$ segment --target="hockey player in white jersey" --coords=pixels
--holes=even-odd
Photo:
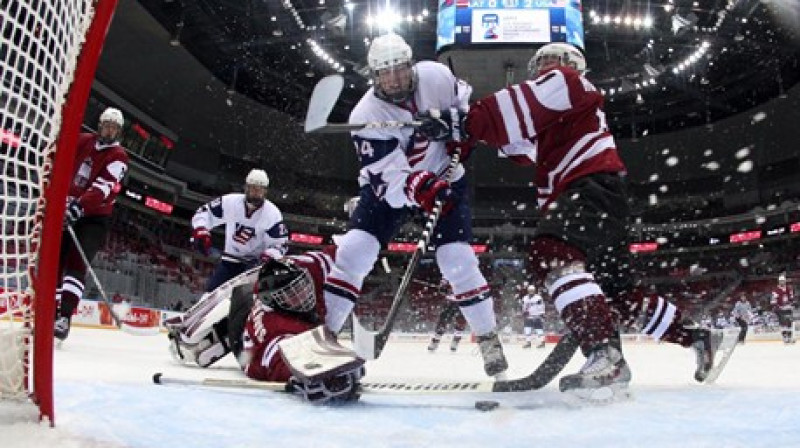
[[[198,208],[191,221],[193,229],[192,243],[199,252],[209,256],[211,247],[211,229],[221,225],[225,225],[225,245],[221,259],[207,283],[205,292],[210,292],[220,285],[261,261],[283,257],[287,250],[288,231],[279,208],[265,198],[270,179],[264,170],[252,169],[245,179],[245,193],[228,193]]]
[[[327,308],[326,325],[334,332],[340,331],[359,297],[365,276],[370,272],[378,256],[380,248],[386,246],[402,224],[417,210],[431,212],[437,199],[444,201],[444,211],[433,234],[432,241],[436,248],[436,260],[443,277],[453,286],[454,298],[479,341],[486,373],[491,376],[505,372],[507,364],[497,333],[493,302],[486,280],[479,270],[477,259],[469,244],[472,235],[469,191],[463,168],[459,163],[447,181],[446,174],[450,160],[448,146],[443,142],[430,141],[411,128],[362,129],[351,134],[361,166],[359,175],[360,199],[348,224],[348,232],[337,239],[336,262],[325,286],[325,300]],[[351,111],[350,123],[394,120],[410,121],[416,112],[433,108],[447,109],[466,106],[472,88],[455,77],[446,66],[432,61],[414,63],[409,45],[399,35],[387,34],[374,39],[368,53],[368,64],[373,75],[374,85]],[[467,154],[462,150],[462,160]]]
[[[522,299],[522,307],[524,323],[523,329],[526,341],[522,348],[530,348],[535,337],[537,343],[536,348],[542,348],[545,346],[544,331],[544,324],[545,304],[541,294],[539,294],[535,286],[532,285],[527,288],[527,293]]]

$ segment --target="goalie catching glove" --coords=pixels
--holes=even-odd
[[[359,381],[364,375],[364,360],[357,356],[355,352],[339,344],[334,335],[325,326],[321,325],[313,329],[283,340],[279,344],[281,354],[292,375],[286,386],[289,390],[298,394],[308,401],[319,404],[329,404],[356,401],[359,397]]]

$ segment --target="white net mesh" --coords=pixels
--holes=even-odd
[[[35,373],[31,360],[33,315],[36,309],[36,299],[30,273],[36,268],[45,202],[42,193],[50,172],[48,161],[52,159],[61,122],[61,113],[74,73],[80,49],[93,15],[92,2],[87,0],[0,0],[0,130],[0,256],[0,398],[26,397],[30,389],[30,381]]]

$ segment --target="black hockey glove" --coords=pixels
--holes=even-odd
[[[78,201],[73,199],[67,205],[65,216],[65,224],[72,226],[84,215],[84,210]]]
[[[356,401],[360,398],[360,391],[359,380],[364,376],[365,372],[362,360],[362,364],[355,368],[330,377],[323,380],[303,380],[293,376],[287,384],[287,388],[291,391],[299,395],[305,400],[315,404],[324,404],[333,405]]]
[[[465,122],[467,115],[467,111],[461,111],[456,108],[445,109],[447,110],[431,109],[418,113],[414,118],[422,123],[416,129],[430,140],[437,141],[467,141],[469,140],[466,130]]]

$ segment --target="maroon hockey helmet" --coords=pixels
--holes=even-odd
[[[260,269],[254,292],[257,299],[267,306],[274,308],[292,312],[305,313],[314,310],[316,302],[313,282],[308,272],[303,268],[295,265],[287,260],[270,259]]]

